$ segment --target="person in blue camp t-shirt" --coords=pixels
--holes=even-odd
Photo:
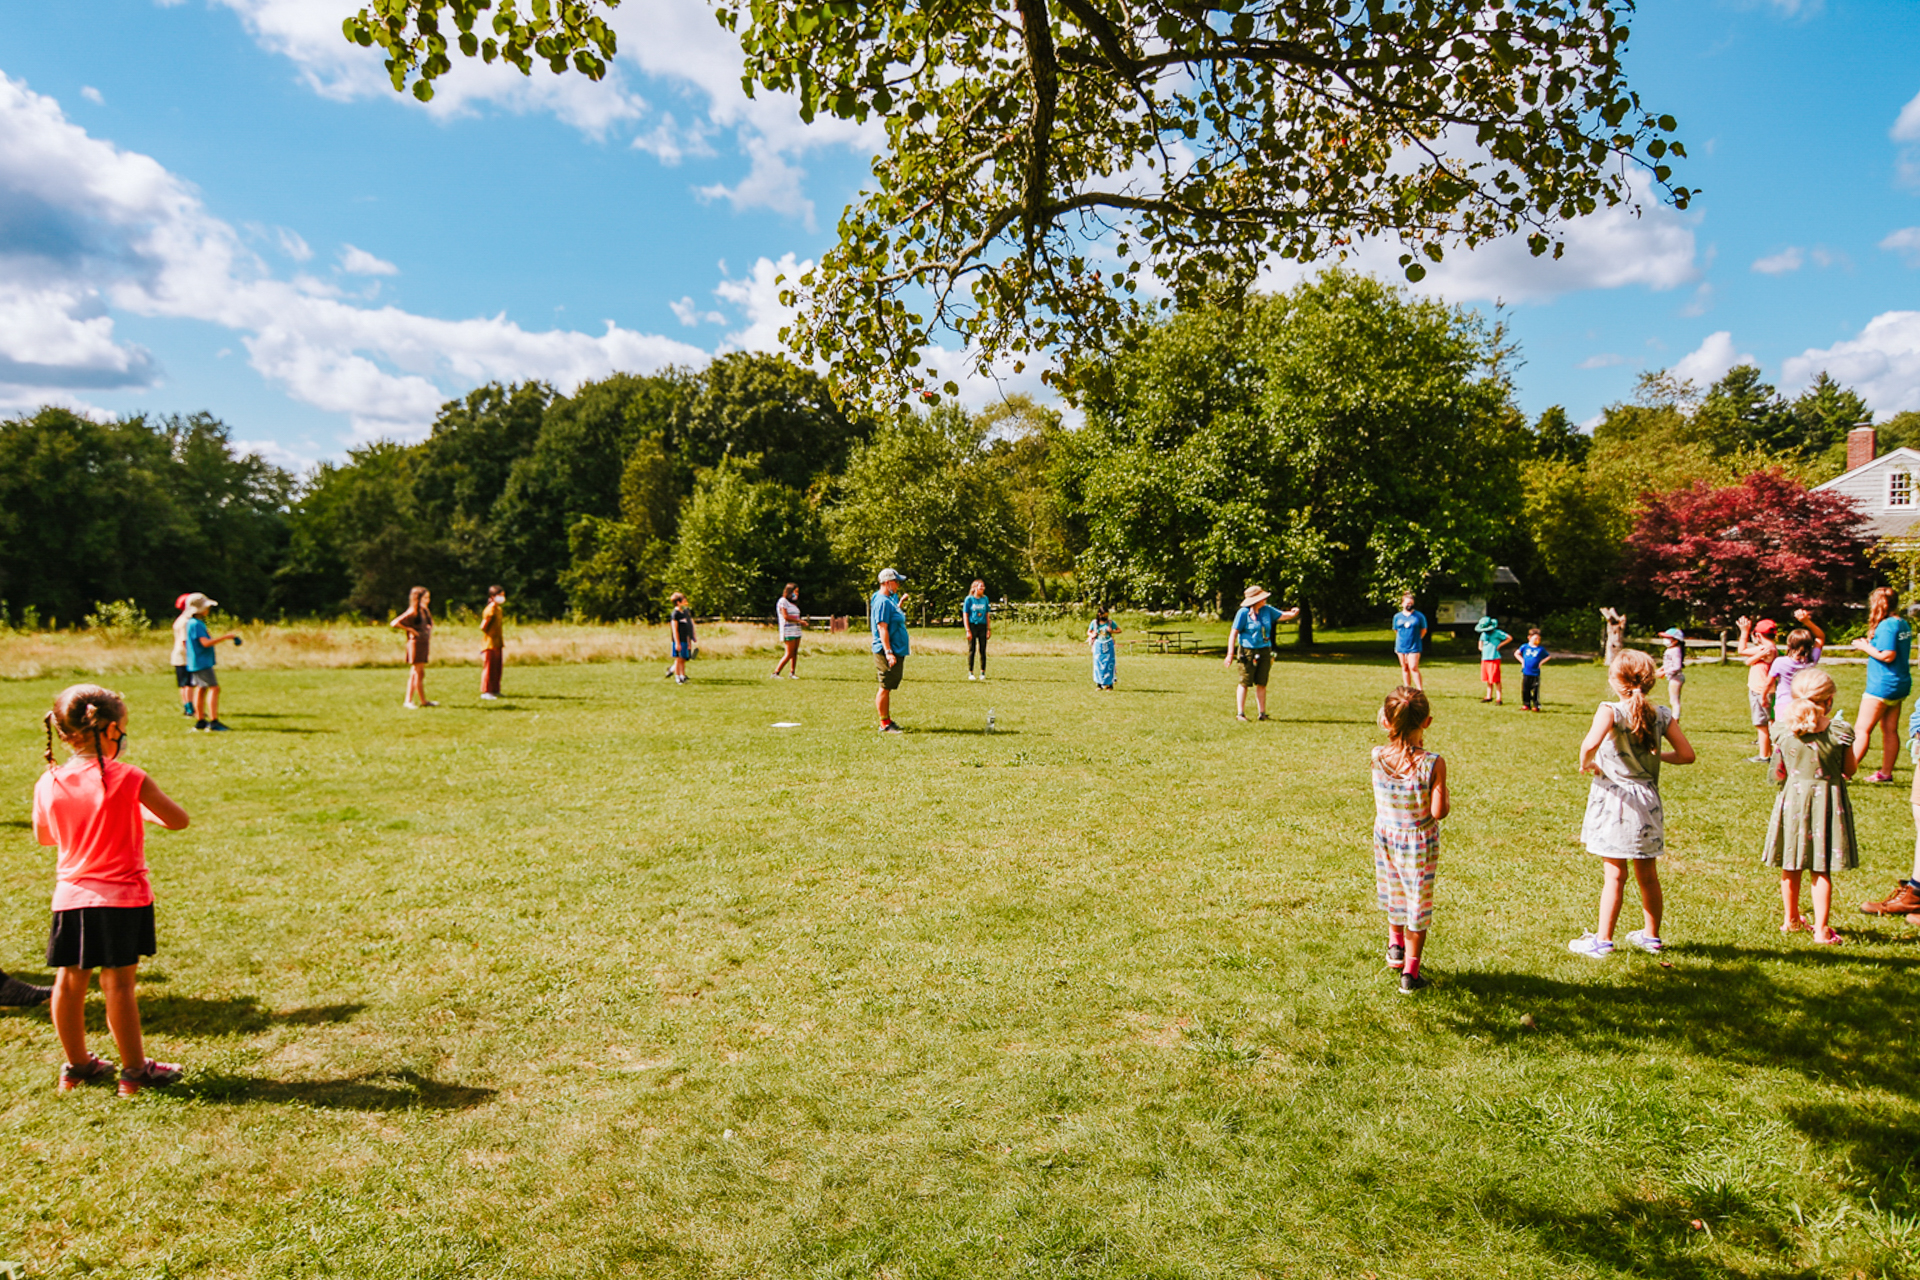
[[[1242,604],[1235,616],[1229,634],[1225,664],[1229,670],[1238,662],[1240,668],[1236,697],[1236,719],[1246,723],[1245,704],[1248,687],[1255,689],[1259,720],[1267,720],[1267,687],[1271,666],[1275,627],[1280,623],[1296,619],[1300,611],[1297,607],[1283,612],[1269,605],[1270,593],[1258,586],[1249,585],[1246,589]]]
[[[1516,657],[1521,661],[1522,679],[1522,710],[1540,712],[1540,677],[1542,664],[1551,658],[1550,652],[1541,643],[1541,630],[1537,627],[1529,627],[1527,642],[1516,649]]]
[[[978,652],[980,669],[977,679],[985,681],[987,665],[987,642],[990,634],[992,606],[983,580],[975,580],[971,585],[969,592],[961,601],[961,612],[968,645],[968,680],[974,680],[974,655]]]
[[[1400,612],[1391,619],[1395,634],[1395,652],[1401,669],[1403,686],[1417,689],[1424,689],[1420,668],[1425,641],[1429,631],[1428,619],[1414,607],[1416,602],[1413,592],[1403,595]]]
[[[878,684],[876,702],[880,733],[902,733],[901,729],[892,719],[890,713],[890,693],[899,687],[909,649],[909,638],[904,614],[897,600],[902,579],[895,569],[885,568],[878,574],[878,588],[870,599],[869,612],[871,645],[875,660]]]

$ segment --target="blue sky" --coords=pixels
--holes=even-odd
[[[566,388],[613,370],[699,362],[718,349],[772,347],[781,318],[773,276],[824,249],[839,209],[863,178],[875,135],[840,122],[804,128],[781,99],[741,96],[736,52],[701,0],[631,0],[616,14],[622,53],[607,83],[460,65],[431,108],[391,94],[377,56],[345,44],[338,25],[354,0],[0,0],[0,411],[57,401],[104,412],[208,410],[284,462],[336,456],[358,440],[421,435],[440,401],[484,380],[544,377]],[[1690,212],[1602,217],[1572,228],[1564,261],[1534,261],[1513,245],[1453,256],[1422,287],[1483,309],[1499,299],[1522,350],[1519,391],[1529,412],[1562,402],[1582,421],[1629,393],[1639,371],[1670,366],[1708,381],[1744,357],[1790,388],[1828,367],[1884,414],[1920,406],[1920,13],[1911,0],[1693,0],[1651,4],[1636,18],[1630,65],[1645,104],[1678,117],[1691,154],[1681,179],[1705,191]],[[1397,248],[1371,246],[1359,263],[1389,271]]]

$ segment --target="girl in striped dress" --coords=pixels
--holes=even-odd
[[[1439,822],[1450,810],[1444,759],[1424,749],[1424,732],[1433,720],[1423,691],[1401,685],[1387,696],[1377,720],[1388,735],[1387,745],[1373,749],[1371,775],[1376,807],[1373,837],[1377,898],[1389,921],[1388,965],[1400,971],[1400,993],[1410,994],[1430,984],[1420,973],[1424,942],[1433,908],[1433,888],[1439,853]]]

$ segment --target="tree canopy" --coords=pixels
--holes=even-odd
[[[1098,595],[1147,601],[1236,597],[1245,581],[1258,579],[1326,613],[1342,614],[1395,599],[1404,590],[1453,583],[1477,588],[1492,577],[1494,555],[1517,515],[1519,466],[1529,442],[1499,362],[1500,339],[1473,316],[1349,273],[1335,272],[1243,311],[1184,314],[1153,331],[1137,350],[1114,361],[1111,391],[1089,396],[1085,504],[1090,534],[1082,569]]]
[[[838,242],[782,295],[802,309],[783,335],[802,362],[824,361],[853,394],[955,383],[921,361],[939,332],[960,338],[976,365],[1056,359],[1061,386],[1074,390],[1084,367],[1162,311],[1244,292],[1273,256],[1308,262],[1343,253],[1358,237],[1389,236],[1409,247],[1401,266],[1414,281],[1448,248],[1521,233],[1534,254],[1559,253],[1557,223],[1635,200],[1636,177],[1681,208],[1693,193],[1673,180],[1675,119],[1644,108],[1623,70],[1633,0],[1044,0],[957,0],[933,6],[913,0],[721,0],[716,16],[741,38],[745,88],[793,93],[801,115],[880,121],[888,140],[869,184],[840,218]],[[347,39],[384,48],[394,85],[428,99],[452,52],[600,77],[617,45],[601,14],[619,0],[500,0],[375,0],[344,20]]]

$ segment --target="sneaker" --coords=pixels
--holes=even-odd
[[[113,1078],[114,1068],[112,1064],[96,1055],[90,1054],[85,1064],[63,1064],[58,1075],[58,1090],[63,1093],[91,1084],[105,1084]]]
[[[1629,945],[1649,954],[1659,954],[1663,949],[1664,945],[1661,939],[1649,934],[1643,930],[1634,930],[1628,934],[1626,940]]]
[[[788,678],[795,680],[799,679],[797,673],[791,673]]]
[[[220,732],[231,731],[230,726],[227,726],[222,722],[216,719],[208,723],[207,727],[207,731],[212,732]]]
[[[1270,717],[1267,713],[1263,712],[1258,715],[1257,719],[1262,722],[1270,721]]]
[[[0,1006],[29,1007],[47,1003],[52,995],[52,988],[28,983],[6,975],[0,982]]]
[[[1428,978],[1419,975],[1403,973],[1400,980],[1399,993],[1405,995],[1417,992],[1430,986],[1431,982]]]
[[[1236,717],[1239,723],[1248,723],[1248,717],[1243,714],[1240,714]]]
[[[420,708],[411,699],[403,701],[403,708],[411,710]]]
[[[149,1058],[138,1068],[123,1067],[119,1073],[118,1093],[123,1098],[134,1097],[143,1087],[164,1087],[178,1083],[184,1072],[179,1064],[168,1064]]]
[[[192,717],[196,715],[194,707],[190,704],[186,704],[181,707],[181,712],[183,716]]]
[[[1764,764],[1769,762],[1770,756],[1754,755],[1746,758],[1748,763],[1760,763]]]
[[[1403,966],[1406,952],[1404,945],[1390,944],[1386,950],[1386,964],[1390,967],[1398,969]]]
[[[430,700],[421,705],[428,708],[437,707],[440,705],[437,701]]]
[[[207,727],[208,722],[204,720],[197,720],[192,727],[194,731],[205,731]]]
[[[880,726],[878,732],[885,734],[890,733],[895,734],[899,734],[904,732],[902,728],[892,721],[887,721]]]
[[[1574,940],[1570,941],[1567,945],[1570,952],[1594,959],[1603,959],[1611,955],[1614,949],[1613,941],[1600,938],[1589,930]]]
[[[677,684],[683,685],[688,682],[688,677],[683,675],[675,677],[675,679]]]
[[[969,672],[966,679],[971,682],[977,680],[977,676],[973,673]]]
[[[1871,784],[1880,784],[1891,783],[1894,779],[1892,773],[1882,770],[1878,770],[1865,781]]]
[[[499,695],[491,693],[484,693],[480,695],[480,699],[486,701],[499,700]]]
[[[1869,915],[1904,915],[1920,911],[1920,894],[1909,881],[1901,881],[1887,898],[1880,901],[1861,904],[1861,913]]]

